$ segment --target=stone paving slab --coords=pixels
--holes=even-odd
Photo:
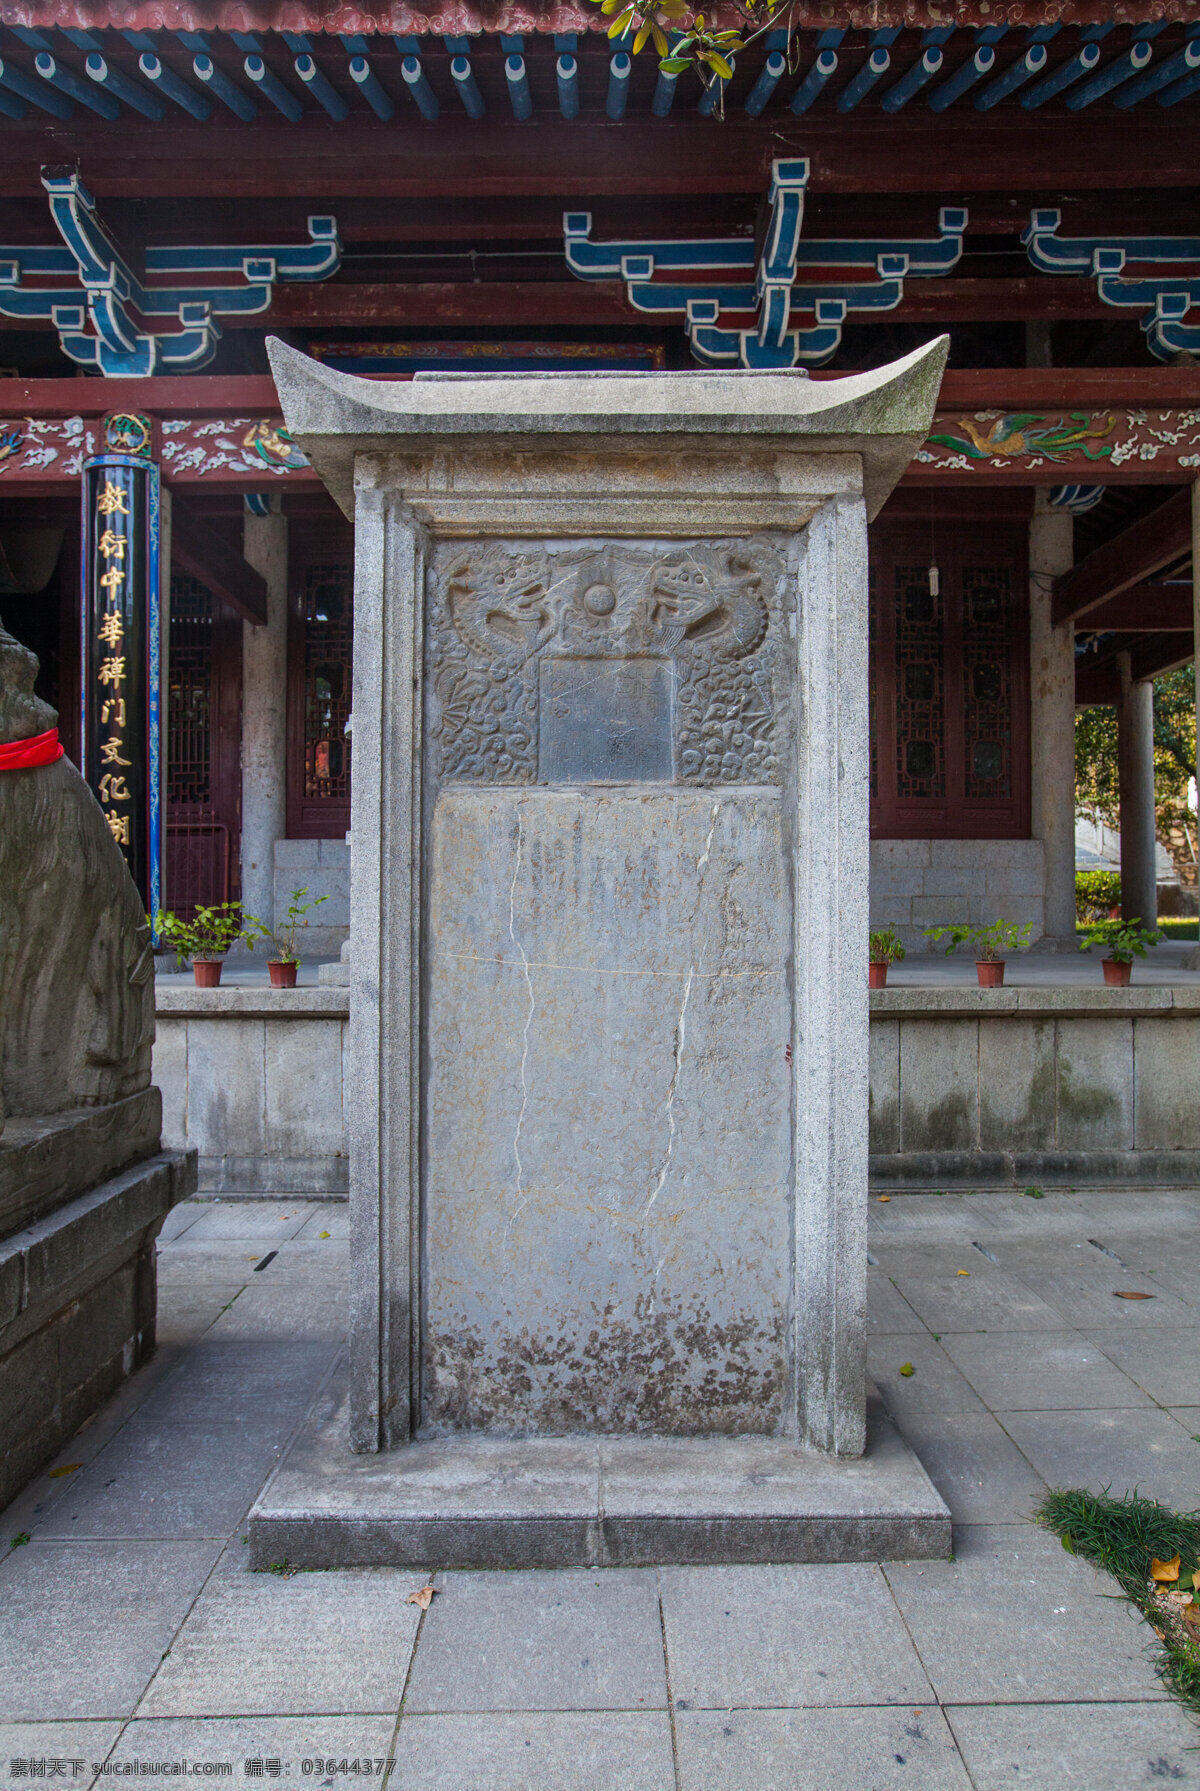
[[[1155,1278],[1110,1263],[1102,1268],[1088,1266],[1073,1273],[1048,1272],[1034,1268],[1021,1268],[1021,1279],[1070,1325],[1084,1330],[1104,1326],[1121,1326],[1128,1330],[1194,1327],[1196,1313]],[[1152,1296],[1144,1301],[1126,1301],[1119,1297],[1121,1291],[1141,1292]]]
[[[896,1277],[897,1289],[925,1326],[935,1333],[1060,1330],[1064,1320],[1020,1278],[998,1270],[989,1275],[970,1270],[963,1274],[924,1278]]]
[[[1179,1707],[1157,1703],[1117,1702],[1093,1704],[990,1705],[953,1707],[946,1713],[976,1791],[1007,1791],[1014,1785],[1025,1791],[1141,1791],[1158,1784],[1200,1785],[1200,1730]]]
[[[212,1542],[108,1540],[101,1542],[57,1543],[38,1538],[11,1553],[0,1569],[0,1602],[5,1613],[0,1635],[0,1716],[9,1721],[117,1718],[130,1716],[220,1551]]]
[[[122,1723],[118,1720],[107,1722],[64,1721],[54,1722],[0,1723],[0,1791],[29,1791],[31,1775],[27,1764],[32,1761],[65,1760],[69,1762],[65,1777],[67,1783],[84,1791],[95,1782],[96,1775],[92,1768],[105,1760],[122,1732]],[[81,1763],[78,1773],[74,1765],[77,1761]]]
[[[947,1335],[942,1346],[990,1410],[1060,1411],[1149,1406],[1149,1397],[1096,1347],[1076,1330],[1056,1332],[957,1334]]]
[[[1112,1591],[1112,1582],[1078,1558],[1067,1554],[1056,1537],[1025,1524],[956,1528],[956,1556],[952,1563],[889,1564],[884,1570],[914,1644],[941,1704],[976,1702],[1021,1703],[1166,1698],[1153,1673],[1147,1643],[1154,1640],[1136,1612],[1122,1600],[1097,1596]]]
[[[536,1572],[478,1573],[451,1572],[438,1578],[439,1591],[425,1618],[420,1652],[405,1695],[406,1712],[441,1713],[495,1710],[532,1711],[667,1709],[667,1701],[656,1575],[653,1569],[567,1570],[549,1576]]]
[[[867,1280],[867,1326],[869,1334],[904,1332],[915,1328],[921,1323],[914,1311],[899,1293],[893,1283],[882,1270],[869,1269]]]
[[[984,1402],[956,1366],[940,1343],[924,1332],[898,1335],[877,1335],[868,1339],[868,1370],[890,1414],[898,1418],[922,1412],[984,1411]],[[913,1375],[904,1377],[899,1370],[911,1364]]]
[[[870,1791],[973,1791],[945,1718],[935,1706],[911,1708],[691,1711],[677,1715],[680,1791],[808,1791],[829,1791],[833,1787],[870,1787]]]
[[[263,1200],[247,1204],[212,1200],[188,1229],[188,1243],[252,1239],[277,1243],[295,1238],[315,1216],[318,1207],[311,1201],[292,1201]]]
[[[378,1790],[385,1783],[386,1767],[376,1773],[375,1766],[394,1757],[397,1717],[390,1712],[379,1715],[221,1718],[203,1717],[136,1719],[126,1726],[111,1754],[111,1765],[116,1769],[133,1762],[188,1762],[190,1766],[230,1764],[232,1782],[243,1787],[247,1784],[247,1762],[263,1762],[263,1772],[251,1777],[280,1791],[312,1791],[323,1783]],[[318,1767],[328,1761],[370,1763],[370,1772],[325,1774]]]
[[[754,1706],[810,1706],[883,1703],[917,1705],[933,1701],[928,1679],[878,1566],[853,1564],[664,1568],[660,1572],[665,1639],[677,1711]]]
[[[350,1572],[281,1576],[249,1572],[235,1554],[225,1559],[195,1602],[138,1710],[139,1716],[247,1716],[369,1714],[398,1710],[420,1614],[417,1606],[405,1603],[406,1593],[424,1582],[425,1574],[400,1576]],[[235,1542],[233,1549],[247,1555],[249,1550]]]
[[[999,1413],[999,1421],[1046,1482],[1057,1487],[1085,1487],[1098,1492],[1109,1486],[1116,1497],[1134,1490],[1182,1510],[1194,1509],[1200,1497],[1200,1449],[1166,1411],[1151,1408],[1139,1410]]]
[[[909,1414],[900,1419],[900,1428],[930,1475],[949,1508],[955,1524],[989,1524],[1027,1521],[1046,1488],[1044,1480],[990,1412],[972,1412]]]
[[[252,1435],[243,1424],[208,1421],[164,1424],[157,1413],[140,1411],[129,1420],[47,1517],[43,1533],[54,1538],[152,1537],[223,1538],[241,1521],[264,1478],[280,1458],[295,1420],[264,1421]]]
[[[669,1720],[665,1713],[522,1712],[485,1715],[405,1715],[399,1732],[400,1783],[406,1791],[578,1791],[676,1791]]]

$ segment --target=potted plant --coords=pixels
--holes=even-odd
[[[199,987],[217,987],[220,982],[223,960],[228,951],[241,939],[252,951],[255,940],[266,936],[266,930],[254,917],[245,914],[240,903],[225,902],[215,906],[197,906],[192,921],[184,920],[170,911],[161,911],[148,919],[157,937],[175,950],[178,967],[182,969],[189,959],[192,964],[195,983]]]
[[[1019,950],[1028,948],[1031,923],[1020,925],[1000,919],[985,926],[954,925],[925,929],[925,936],[935,943],[948,935],[947,954],[966,942],[974,945],[978,983],[982,987],[995,987],[1003,985],[1005,966],[1001,953],[1006,950]]]
[[[268,961],[268,971],[272,987],[295,988],[300,959],[295,951],[295,933],[305,915],[329,898],[324,894],[308,902],[303,899],[308,895],[307,885],[294,890],[282,925],[269,935],[275,946],[275,953]]]
[[[885,988],[889,963],[905,959],[905,949],[893,926],[871,932],[869,936],[869,989]]]
[[[1143,928],[1139,917],[1128,921],[1113,919],[1098,920],[1090,926],[1080,942],[1080,950],[1087,950],[1093,943],[1108,947],[1108,956],[1102,960],[1102,970],[1105,984],[1113,986],[1129,986],[1133,956],[1145,957],[1147,946],[1157,946],[1160,936],[1157,932]]]

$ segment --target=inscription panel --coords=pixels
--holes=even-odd
[[[671,781],[673,767],[669,662],[660,658],[543,657],[539,664],[539,783],[560,783],[603,781]]]
[[[527,785],[561,782],[672,780],[689,786],[779,783],[776,716],[787,695],[782,689],[786,562],[783,543],[770,536],[661,549],[628,547],[549,549],[537,544],[439,544],[428,576],[426,644],[432,772],[437,781]]]

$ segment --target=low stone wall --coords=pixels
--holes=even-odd
[[[887,989],[871,994],[871,1173],[874,1186],[989,1186],[1032,1183],[1200,1181],[1200,989],[1075,987],[982,989],[965,987]],[[201,1189],[225,1193],[317,1192],[338,1197],[347,1188],[344,1053],[349,1011],[348,990],[322,987],[278,992],[268,988],[160,989],[153,1077],[162,1091],[164,1145],[199,1149]]]
[[[348,1016],[346,989],[273,990],[268,987],[200,989],[158,987],[154,1079],[163,1094],[163,1145],[199,1151],[199,1187],[205,1191],[255,1194],[300,1191],[344,1196],[348,1182],[343,1065]]]
[[[871,1172],[873,1185],[974,1186],[1035,1182],[1192,1182],[1200,1174],[1200,989],[1163,987],[999,989],[894,989],[871,995]]]
[[[873,929],[893,924],[909,946],[923,946],[923,928],[948,923],[987,924],[1001,917],[1019,924],[1030,923],[1035,941],[1045,933],[1044,854],[1040,840],[1004,840],[878,839],[870,843],[870,918]]]

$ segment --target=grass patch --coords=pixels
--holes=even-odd
[[[1168,941],[1195,941],[1198,937],[1198,920],[1194,917],[1171,917],[1157,920],[1158,929]]]
[[[1059,1536],[1065,1548],[1107,1571],[1154,1630],[1161,1644],[1155,1669],[1168,1689],[1195,1715],[1200,1718],[1200,1643],[1190,1638],[1186,1624],[1163,1603],[1164,1588],[1155,1586],[1150,1576],[1152,1559],[1167,1563],[1180,1556],[1179,1589],[1191,1588],[1193,1574],[1200,1568],[1200,1512],[1178,1513],[1154,1500],[1133,1493],[1117,1499],[1109,1494],[1074,1489],[1050,1491],[1035,1512],[1036,1521]]]

